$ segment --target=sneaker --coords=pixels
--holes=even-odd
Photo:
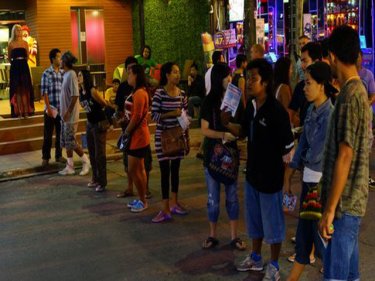
[[[92,188],[99,186],[98,185],[98,183],[93,181],[90,181],[87,185],[87,187]]]
[[[75,174],[75,170],[71,167],[69,166],[67,166],[62,170],[57,173],[64,176],[67,175],[71,175]]]
[[[82,169],[80,173],[79,174],[80,176],[84,176],[88,174],[90,170],[90,164],[88,163],[83,162],[82,167]]]
[[[138,213],[142,212],[148,208],[147,202],[145,205],[141,200],[137,200],[137,201],[132,207],[130,211],[134,213]]]
[[[107,189],[106,188],[98,184],[96,188],[95,189],[96,192],[103,192]]]
[[[55,162],[65,164],[66,163],[66,159],[65,158],[61,156],[62,157],[56,158]]]
[[[261,258],[259,261],[252,260],[251,255],[248,255],[236,268],[237,270],[241,272],[250,271],[262,271],[263,269],[263,262]]]
[[[269,263],[267,266],[265,275],[262,281],[277,281],[281,280],[279,271],[273,264]]]
[[[159,223],[168,221],[172,219],[172,218],[171,214],[168,214],[162,211],[160,211],[152,220],[153,223]]]
[[[170,209],[171,213],[174,214],[180,215],[184,215],[188,214],[187,210],[181,206],[179,205],[177,205],[171,208]]]
[[[138,199],[135,199],[127,203],[127,207],[130,209],[137,203]]]

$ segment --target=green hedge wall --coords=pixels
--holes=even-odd
[[[203,61],[204,58],[200,34],[209,30],[209,0],[171,0],[169,5],[166,0],[144,0],[145,34],[145,43],[151,47],[153,59],[158,63],[164,63],[168,61],[175,61],[180,65],[181,71],[186,59],[192,59],[197,61],[202,71]],[[139,55],[140,51],[139,8],[138,1],[132,1],[133,19],[133,29],[134,53]]]

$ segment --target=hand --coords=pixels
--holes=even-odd
[[[223,140],[224,142],[228,142],[235,141],[237,139],[234,135],[229,132],[225,132],[223,136]]]
[[[295,150],[294,149],[294,147],[290,152],[282,156],[283,160],[283,161],[285,164],[289,164],[292,160],[294,155]]]
[[[327,240],[331,239],[332,235],[334,232],[333,220],[334,220],[335,213],[333,212],[324,211],[324,212],[321,219],[319,223],[319,232],[323,239]]]
[[[46,112],[49,117],[53,117],[53,113],[52,112],[51,107],[47,107],[47,112]]]
[[[182,113],[182,110],[179,108],[174,111],[176,117],[180,117]]]
[[[231,115],[231,113],[229,112],[225,111],[225,107],[223,111],[221,111],[221,115],[220,116],[222,125],[226,127],[226,125],[227,127],[230,121]]]
[[[63,117],[63,121],[66,122],[68,122],[71,116],[71,114],[68,110],[64,115]]]
[[[192,86],[191,85],[193,81],[193,79],[189,74],[188,79],[188,86]]]

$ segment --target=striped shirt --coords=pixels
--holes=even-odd
[[[187,110],[188,101],[184,91],[181,90],[181,94],[175,97],[169,96],[167,92],[163,88],[159,88],[155,93],[152,102],[152,110],[151,115],[153,120],[157,123],[156,127],[155,136],[155,148],[158,160],[158,161],[179,159],[183,159],[184,156],[182,152],[180,155],[171,157],[163,155],[162,151],[161,142],[161,136],[162,130],[175,127],[180,126],[177,117],[171,117],[161,120],[161,115],[179,109],[183,109]]]
[[[46,94],[48,95],[49,102],[51,106],[56,107],[54,108],[59,109],[60,105],[61,85],[62,87],[63,77],[63,71],[59,69],[59,70],[60,71],[56,72],[55,71],[52,65],[44,71],[41,80],[41,94],[43,97],[45,93]]]

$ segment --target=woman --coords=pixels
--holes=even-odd
[[[185,94],[178,86],[180,79],[180,73],[179,68],[176,63],[168,62],[161,67],[161,79],[160,83],[161,87],[156,92],[153,98],[152,107],[152,118],[156,121],[157,125],[155,135],[155,144],[156,152],[159,163],[161,174],[161,184],[163,204],[163,209],[151,220],[155,223],[158,223],[170,220],[172,214],[185,215],[187,212],[178,201],[179,178],[180,162],[184,157],[183,152],[175,156],[167,156],[163,154],[161,142],[161,136],[163,130],[175,127],[180,126],[179,122],[177,118],[181,116],[182,110],[187,111],[188,102]],[[169,194],[170,180],[172,188],[172,195],[171,202],[169,202]]]
[[[87,127],[86,132],[88,149],[92,171],[92,178],[88,185],[91,188],[95,188],[96,193],[105,191],[107,183],[106,162],[106,135],[109,123],[106,118],[103,108],[110,105],[97,91],[92,82],[90,72],[86,70],[83,70],[78,73],[78,79],[80,96],[79,98],[81,106],[85,109],[87,117]]]
[[[311,104],[308,109],[304,124],[304,129],[299,142],[296,152],[289,166],[294,169],[303,167],[303,179],[302,190],[300,200],[300,207],[310,188],[315,187],[319,182],[322,175],[322,160],[327,129],[327,125],[333,108],[330,97],[331,94],[329,82],[331,78],[331,73],[329,65],[323,62],[316,62],[307,68],[305,75],[305,85],[304,89],[306,98]],[[305,265],[310,263],[311,258],[309,257],[314,244],[319,253],[318,240],[318,220],[310,220],[299,218],[296,236],[296,251],[295,262],[288,278],[288,281],[299,280]]]
[[[130,120],[124,132],[125,135],[131,136],[130,145],[127,151],[128,157],[128,171],[137,189],[139,198],[128,203],[127,205],[131,212],[138,213],[148,209],[148,204],[146,200],[147,176],[146,174],[144,160],[150,149],[150,134],[148,126],[147,117],[149,105],[149,97],[147,92],[145,89],[146,80],[143,67],[139,65],[132,65],[127,77],[128,84],[134,88],[134,92],[126,99],[125,105],[131,113]]]
[[[290,80],[292,73],[292,67],[290,59],[286,57],[280,57],[275,64],[274,75],[275,90],[276,89],[275,95],[276,99],[280,102],[287,111],[291,100],[292,95],[291,90],[290,84]]]
[[[203,102],[201,109],[201,130],[205,138],[203,152],[204,150],[204,169],[208,194],[208,200],[207,204],[209,224],[210,229],[209,236],[203,243],[202,248],[207,249],[212,248],[218,245],[217,232],[217,223],[219,215],[220,199],[220,185],[224,183],[226,195],[226,208],[230,222],[231,240],[231,246],[239,250],[244,250],[246,245],[237,235],[239,211],[239,205],[237,193],[238,161],[236,161],[231,165],[237,165],[236,169],[235,178],[231,183],[223,182],[209,169],[209,165],[213,162],[212,158],[216,151],[216,144],[218,140],[235,150],[238,156],[238,150],[236,141],[236,137],[231,134],[221,123],[221,112],[220,107],[226,89],[231,80],[230,69],[226,64],[218,64],[213,66],[211,77],[211,90]],[[238,112],[241,113],[242,103],[240,103]]]
[[[156,63],[151,57],[151,50],[150,46],[146,45],[145,45],[142,50],[141,55],[136,55],[135,57],[140,65],[143,65],[147,80],[147,83],[154,87],[157,87],[159,82],[151,76],[152,70],[152,68],[156,67]]]
[[[10,93],[11,113],[12,117],[27,117],[34,113],[34,96],[29,67],[27,63],[29,51],[27,42],[23,40],[21,26],[17,24],[12,27],[11,38],[9,42],[8,49],[9,60],[11,64],[10,71]]]

